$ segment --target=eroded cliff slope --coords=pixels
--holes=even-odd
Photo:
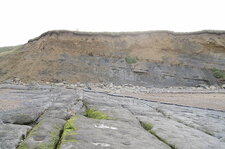
[[[153,86],[190,86],[203,83],[216,85],[217,81],[213,75],[211,69],[215,68],[221,70],[225,70],[225,32],[221,31],[205,31],[189,33],[177,33],[165,31],[145,32],[117,33],[95,33],[81,32],[59,31],[49,31],[36,38],[31,40],[26,44],[14,51],[8,54],[0,55],[0,81],[4,80],[11,79],[16,77],[28,82],[33,81],[44,81],[91,82],[112,82],[117,84],[124,83],[131,83],[136,85]]]

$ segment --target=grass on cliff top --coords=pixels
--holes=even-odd
[[[213,75],[215,78],[225,80],[225,72],[221,70],[214,68],[212,70]]]
[[[85,116],[89,118],[98,119],[106,119],[107,120],[111,118],[106,114],[99,111],[95,109],[87,109],[84,115]]]
[[[22,46],[20,45],[16,46],[12,46],[6,47],[0,47],[0,56],[3,55],[8,54],[16,50]]]

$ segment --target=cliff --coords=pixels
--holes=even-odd
[[[217,84],[217,80],[213,75],[211,69],[225,70],[225,31],[204,31],[188,33],[178,33],[166,31],[138,32],[107,33],[74,32],[68,31],[49,31],[36,38],[30,40],[25,44],[16,50],[6,55],[0,57],[0,81],[17,77],[26,82],[35,81],[48,81],[59,82],[63,81],[72,82],[112,82],[117,84],[126,83],[131,83],[136,85],[153,86],[191,86],[199,84]]]

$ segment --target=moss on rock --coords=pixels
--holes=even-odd
[[[125,61],[129,64],[137,63],[138,59],[139,58],[133,57],[128,57],[130,56],[126,57],[125,56]]]
[[[38,123],[38,124],[34,126],[30,132],[28,134],[25,140],[19,144],[18,149],[27,149],[27,146],[25,142],[23,142],[32,136],[35,135],[35,134],[40,126],[41,124],[41,122]]]
[[[87,109],[84,115],[89,118],[100,119],[110,119],[110,118],[107,114],[103,113],[102,112],[95,109]]]
[[[51,128],[50,126],[47,130],[46,128],[46,133],[44,137],[45,139],[40,141],[36,141],[36,139],[34,138],[44,135],[42,132],[46,125],[50,125],[49,124],[48,120],[43,120],[36,125],[33,128],[29,133],[25,140],[19,144],[18,149],[26,149],[30,148],[41,149],[52,149],[56,148],[57,145],[60,138],[60,133],[62,129],[62,124],[60,127],[59,123],[52,123]]]
[[[210,71],[212,71],[214,77],[218,79],[225,79],[225,72],[221,70],[214,68]]]
[[[62,144],[64,144],[68,142],[70,142],[74,143],[78,141],[72,138],[74,137],[71,136],[78,134],[76,133],[77,127],[76,129],[75,121],[78,117],[76,116],[71,117],[69,120],[68,120],[64,126],[63,133],[61,137],[61,139],[58,147],[57,147],[58,149],[61,148]]]
[[[23,142],[20,144],[19,145],[17,149],[28,149],[25,143]]]
[[[177,148],[173,145],[168,143],[167,140],[164,139],[158,136],[155,131],[151,130],[153,129],[153,125],[150,123],[141,122],[141,124],[143,128],[154,136],[161,141],[169,146],[170,146],[171,149],[175,149]]]
[[[153,125],[149,123],[142,123],[143,128],[148,131],[151,131],[153,127]]]

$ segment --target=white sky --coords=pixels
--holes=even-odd
[[[115,32],[122,31],[135,31],[158,30],[169,30],[182,32],[208,29],[225,30],[225,0],[0,0],[0,46],[6,46],[26,43],[30,39],[40,35],[40,34],[49,30],[61,29],[85,31],[111,31]]]

